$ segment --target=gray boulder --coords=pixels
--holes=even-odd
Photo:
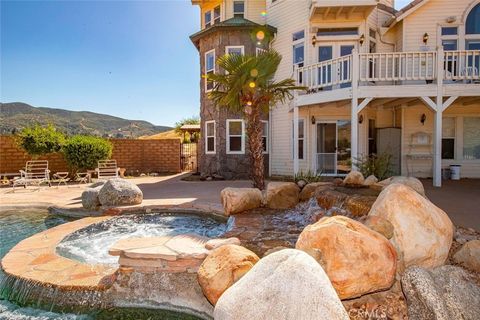
[[[84,208],[88,210],[97,210],[101,205],[99,199],[99,192],[103,185],[98,186],[93,188],[91,187],[85,189],[81,196],[83,209]]]
[[[294,320],[301,319],[349,319],[347,313],[322,267],[310,256],[304,252],[292,249],[285,249],[268,255],[260,260],[254,267],[232,286],[223,293],[216,305],[214,311],[214,320],[272,319]]]
[[[124,179],[117,178],[108,180],[100,189],[98,197],[101,205],[103,206],[130,205],[141,204],[143,199],[143,194],[141,190],[136,185],[129,181]]]
[[[466,271],[459,267],[449,265],[445,265],[434,269],[430,271],[426,269],[416,266],[408,268],[401,280],[403,291],[407,301],[409,319],[414,320],[432,319],[439,320],[446,320],[457,319],[472,320],[477,319],[480,314],[480,288],[475,284]]]

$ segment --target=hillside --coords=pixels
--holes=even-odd
[[[161,126],[157,126],[145,121],[124,119],[108,115],[84,111],[71,111],[67,110],[32,106],[24,103],[16,102],[12,103],[0,103],[0,134],[8,134],[15,130],[18,131],[25,127],[37,124],[44,125],[51,123],[59,130],[70,135],[75,134],[91,134],[99,136],[103,136],[123,138],[128,138],[132,137],[136,138],[141,136],[152,135],[172,129],[171,127]]]
[[[166,131],[152,135],[144,136],[139,137],[139,139],[183,139],[183,138],[182,134],[177,133],[174,129],[172,130]]]

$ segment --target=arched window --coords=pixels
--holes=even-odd
[[[480,34],[480,4],[477,4],[471,11],[468,16],[466,22],[466,34]]]
[[[465,50],[480,50],[480,4],[477,4],[470,12],[466,19],[465,32]],[[476,62],[480,62],[480,58],[476,56]],[[476,64],[478,67],[478,63]]]

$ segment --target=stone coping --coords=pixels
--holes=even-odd
[[[92,265],[79,262],[60,256],[56,252],[56,247],[65,237],[73,232],[86,227],[92,224],[104,221],[112,217],[90,217],[67,223],[45,230],[21,241],[6,254],[1,261],[1,267],[6,274],[17,278],[63,289],[74,290],[105,290],[114,283],[116,268],[101,264]]]

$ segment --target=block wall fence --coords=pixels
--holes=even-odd
[[[116,160],[119,167],[126,168],[127,174],[137,175],[141,173],[159,172],[160,173],[176,173],[181,172],[180,156],[181,150],[180,140],[175,139],[153,140],[121,139],[110,139],[114,146],[113,149],[112,159]],[[17,146],[13,136],[0,135],[0,173],[16,173],[25,166],[26,161],[31,160],[30,156]],[[52,173],[60,171],[70,171],[61,153],[57,153],[38,158],[49,161],[49,168]]]

